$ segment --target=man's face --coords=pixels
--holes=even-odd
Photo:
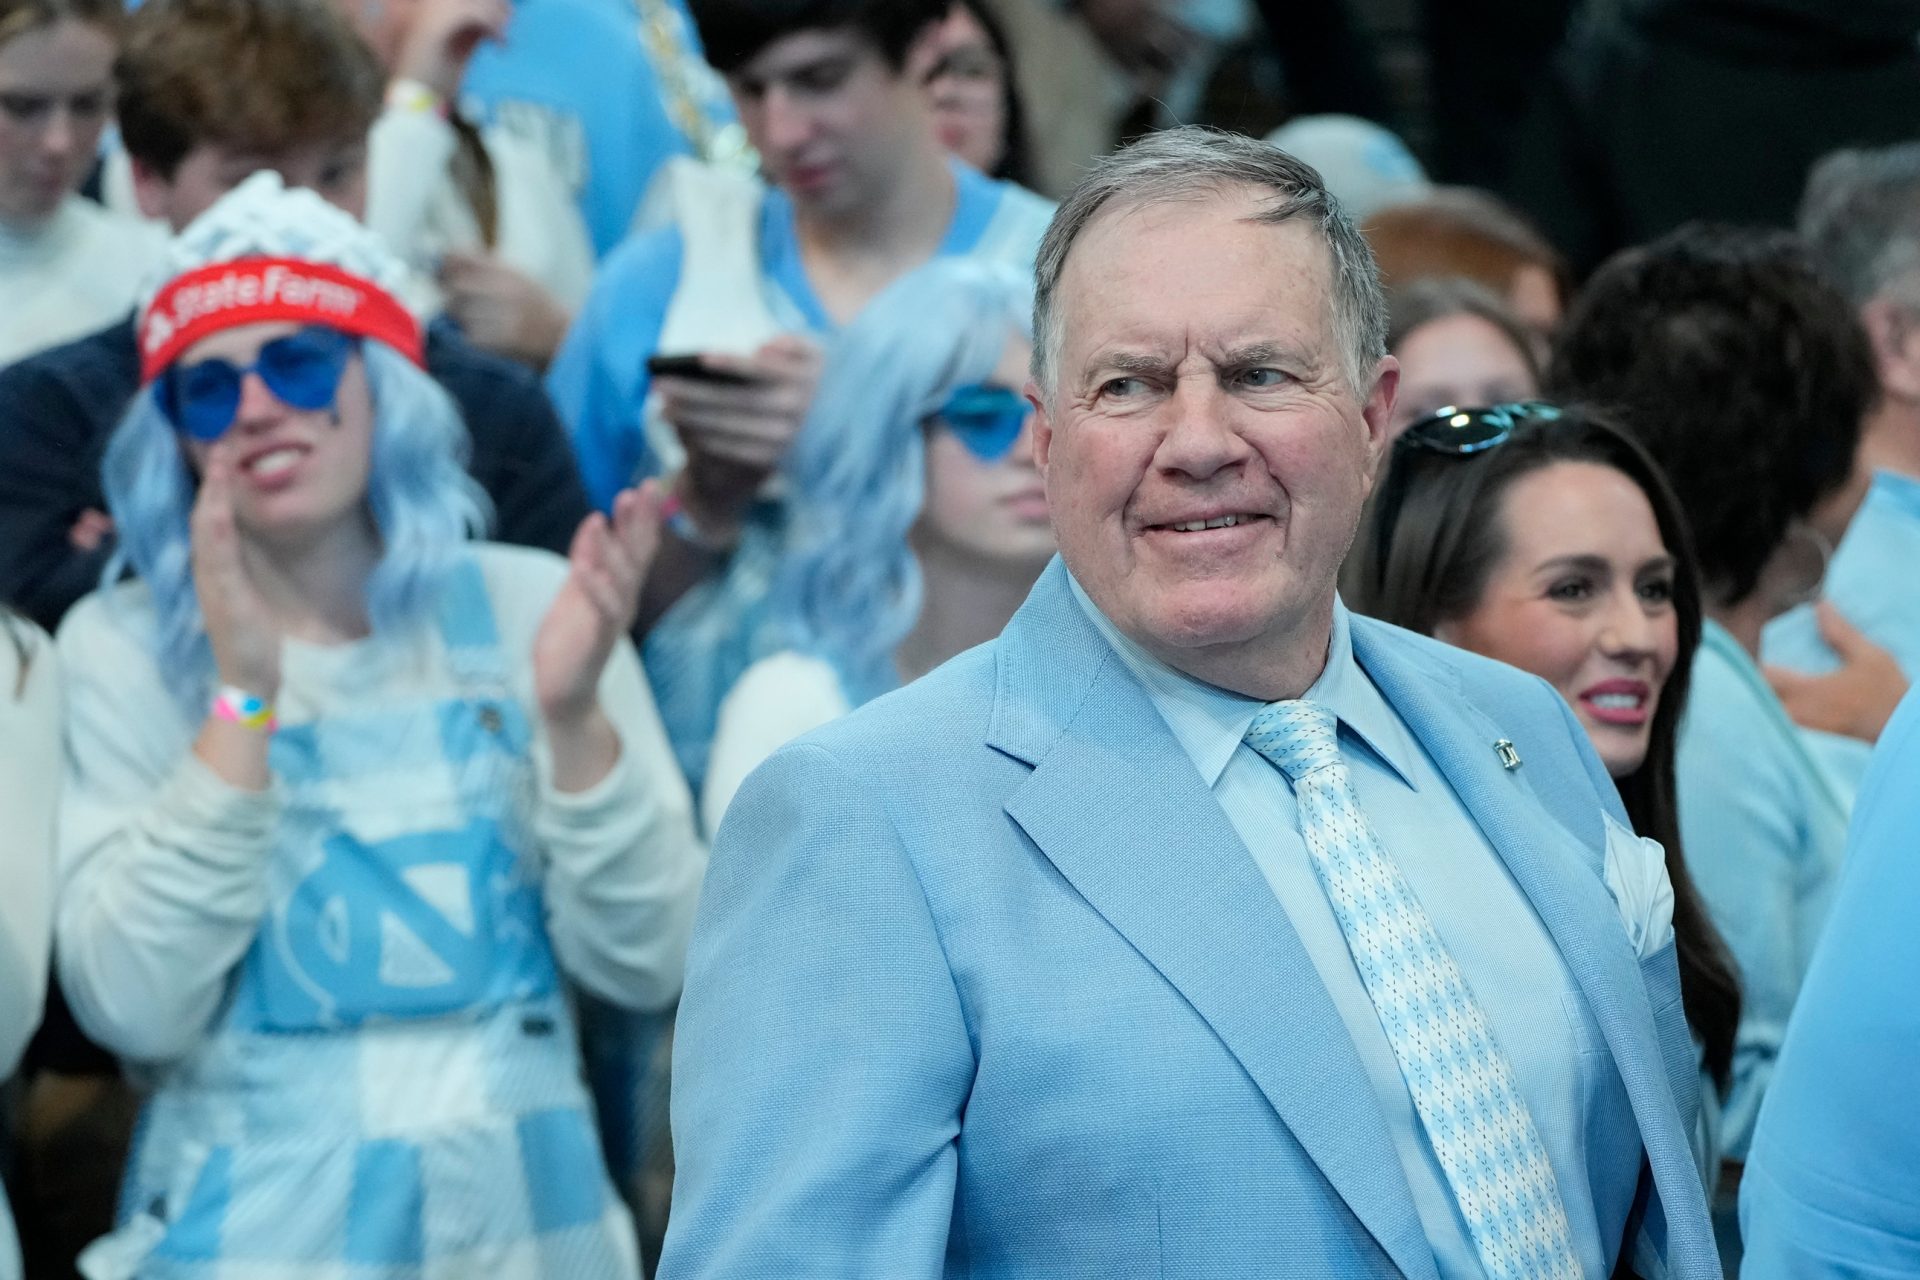
[[[351,139],[298,144],[280,151],[240,150],[205,141],[190,149],[170,177],[164,177],[136,160],[133,169],[136,198],[146,216],[165,220],[176,233],[255,171],[266,169],[277,171],[289,187],[306,187],[359,220],[365,216],[367,143],[364,136]]]
[[[1039,396],[1035,446],[1062,555],[1091,598],[1120,630],[1163,660],[1184,670],[1286,646],[1328,615],[1337,577],[1384,444],[1397,373],[1387,358],[1357,395],[1347,384],[1332,315],[1330,254],[1311,227],[1300,223],[1256,224],[1259,203],[1250,187],[1198,200],[1105,209],[1083,231],[1068,257],[1057,294],[1062,336],[1051,401]]]
[[[768,180],[783,189],[803,211],[831,216],[850,212],[875,202],[902,170],[915,144],[934,145],[924,92],[910,72],[894,69],[876,48],[853,29],[804,30],[775,41],[727,79],[738,111]]]

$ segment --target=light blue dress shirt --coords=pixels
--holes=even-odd
[[[1610,1274],[1635,1192],[1642,1150],[1626,1093],[1591,1012],[1549,934],[1493,849],[1429,757],[1352,656],[1347,609],[1336,603],[1327,667],[1303,697],[1332,709],[1339,719],[1342,752],[1362,807],[1454,957],[1506,1054],[1551,1162],[1583,1271],[1592,1278]],[[1074,583],[1074,597],[1144,688],[1269,881],[1351,1035],[1394,1141],[1440,1273],[1447,1280],[1485,1275],[1481,1262],[1299,832],[1296,801],[1285,777],[1241,740],[1263,703],[1213,687],[1168,667],[1117,631]]]
[[[1722,1150],[1729,1159],[1744,1160],[1751,1140],[1754,1121],[1816,941],[1828,910],[1845,843],[1847,812],[1838,789],[1809,749],[1751,657],[1725,629],[1708,621],[1694,662],[1689,705],[1681,723],[1677,752],[1677,783],[1680,826],[1688,867],[1740,970],[1744,993],[1730,1091],[1723,1110]]]
[[[1920,1112],[1910,1096],[1920,1049],[1920,1003],[1913,998],[1912,976],[1920,972],[1920,931],[1913,918],[1920,899],[1920,858],[1915,857],[1920,821],[1920,691],[1910,693],[1882,736],[1858,809],[1831,921],[1812,961],[1754,1137],[1741,1193],[1741,1214],[1747,1245],[1742,1275],[1750,1280],[1798,1280],[1811,1277],[1920,1275]]]

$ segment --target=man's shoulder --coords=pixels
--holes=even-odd
[[[797,741],[819,747],[859,770],[876,767],[908,776],[942,761],[949,767],[965,754],[983,749],[994,704],[998,641],[967,651],[910,684],[875,699]]]
[[[1387,651],[1451,683],[1468,703],[1484,711],[1496,708],[1507,714],[1515,708],[1549,711],[1558,716],[1558,695],[1541,678],[1500,661],[1389,623],[1352,614],[1352,628],[1365,636],[1369,649]]]
[[[111,428],[139,386],[138,357],[131,316],[107,327],[0,368],[0,403],[8,404],[7,418],[35,418],[64,409],[80,415],[95,429]]]

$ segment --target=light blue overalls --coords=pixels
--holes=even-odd
[[[639,1274],[630,1222],[609,1186],[583,1083],[574,1030],[543,921],[538,857],[527,819],[536,798],[529,715],[514,694],[478,564],[468,557],[453,574],[439,609],[439,633],[458,692],[445,700],[374,698],[277,731],[269,758],[286,803],[271,862],[269,910],[206,1042],[164,1070],[139,1128],[123,1194],[121,1228],[89,1252],[90,1275],[205,1280],[518,1280],[629,1280]]]

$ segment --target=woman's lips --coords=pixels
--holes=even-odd
[[[1653,689],[1646,681],[1614,679],[1600,682],[1582,691],[1577,699],[1595,721],[1605,724],[1633,727],[1644,725],[1652,715]]]

